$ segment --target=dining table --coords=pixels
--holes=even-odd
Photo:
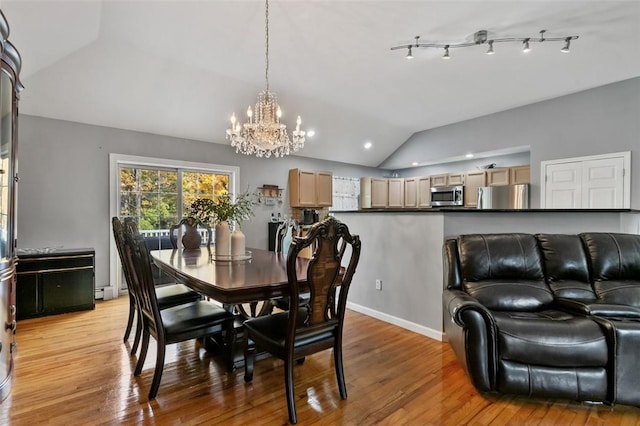
[[[234,337],[231,342],[220,334],[214,334],[204,340],[205,348],[212,353],[219,353],[231,361],[232,369],[244,366],[243,351],[246,344],[242,323],[246,317],[270,313],[273,308],[270,299],[289,295],[289,288],[287,270],[287,259],[282,253],[250,248],[241,259],[217,259],[212,249],[205,247],[196,249],[167,249],[150,251],[153,262],[159,269],[173,278],[176,282],[184,284],[203,295],[221,303],[231,311],[237,313]],[[307,279],[306,275],[309,259],[298,257],[296,261],[296,270],[302,289],[306,289]],[[265,301],[261,309],[256,311],[256,302]],[[243,305],[255,305],[247,311]],[[258,359],[269,355],[260,352]]]
[[[283,253],[251,248],[247,249],[246,259],[240,260],[218,260],[212,250],[206,247],[202,247],[194,250],[174,249],[152,250],[150,254],[156,266],[177,281],[208,297],[226,305],[234,305],[261,301],[288,295],[287,260]],[[307,281],[306,274],[309,259],[298,257],[296,261],[296,267],[299,283],[304,285]]]

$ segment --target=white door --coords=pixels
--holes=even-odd
[[[547,161],[541,163],[542,167],[543,181],[541,199],[543,208],[576,208],[593,209],[630,208],[630,152],[615,153],[584,157]]]
[[[583,172],[582,170],[583,191],[584,197],[583,204],[584,208],[623,208],[623,185],[624,163],[623,158],[617,158],[612,158],[588,161],[582,162]]]
[[[566,163],[548,164],[545,170],[545,190],[545,208],[554,209],[559,209],[582,208],[582,167],[581,162],[570,162]]]

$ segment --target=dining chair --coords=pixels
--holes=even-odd
[[[293,371],[294,361],[333,347],[334,363],[339,392],[342,399],[347,399],[347,393],[343,370],[342,349],[342,340],[344,319],[348,291],[359,260],[361,245],[359,236],[350,234],[347,226],[333,217],[329,217],[311,227],[306,237],[294,237],[287,259],[287,268],[289,295],[292,300],[299,300],[301,285],[298,280],[296,268],[299,253],[303,248],[316,244],[306,272],[306,279],[309,292],[309,301],[304,305],[297,303],[291,303],[287,311],[247,320],[244,325],[248,340],[244,355],[245,361],[245,382],[252,382],[254,359],[257,348],[284,360],[285,386],[290,423],[297,423],[294,392]],[[339,300],[335,300],[335,287],[339,285]],[[342,249],[344,244],[350,246],[351,250]],[[343,264],[347,265],[345,270]]]
[[[133,375],[140,376],[148,350],[150,337],[154,338],[157,343],[155,370],[148,396],[149,400],[156,399],[164,367],[166,345],[198,338],[205,337],[214,333],[220,333],[224,331],[227,339],[233,339],[234,333],[234,315],[216,304],[205,300],[199,300],[164,309],[160,309],[152,277],[151,259],[142,236],[125,230],[125,235],[138,285],[133,287],[137,297],[142,319],[142,344],[139,358]],[[228,358],[226,362],[233,362]]]
[[[135,292],[133,290],[136,284],[136,278],[133,272],[132,267],[125,255],[125,227],[118,217],[112,217],[112,229],[117,250],[121,263],[126,284],[129,290],[129,314],[126,328],[123,340],[126,344],[130,335],[135,320],[137,324],[134,339],[130,354],[135,355],[142,335],[142,318],[139,312],[138,303]],[[162,309],[198,300],[202,298],[200,294],[190,289],[183,284],[166,284],[155,287],[159,306]],[[138,233],[136,224],[129,218],[124,222],[134,232]]]

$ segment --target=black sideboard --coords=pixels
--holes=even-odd
[[[34,249],[32,250],[18,250],[17,278],[16,289],[16,312],[17,320],[68,312],[95,309],[95,249]]]

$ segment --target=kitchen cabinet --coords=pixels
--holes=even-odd
[[[464,207],[477,207],[478,192],[477,188],[486,186],[486,173],[483,169],[483,171],[479,171],[467,172],[465,177],[464,202]]]
[[[418,205],[418,177],[414,177],[410,178],[404,178],[404,207],[412,208],[416,208]]]
[[[95,253],[93,249],[58,249],[52,251],[44,250],[22,251],[18,253],[17,279],[16,290],[17,319],[23,319],[81,310],[95,309],[95,288],[94,275]]]
[[[430,176],[430,183],[432,187],[437,187],[448,186],[448,175],[446,174],[437,174],[439,175],[434,175]]]
[[[404,178],[388,178],[387,181],[388,188],[387,207],[400,208],[404,207]]]
[[[448,174],[442,174],[434,175],[430,176],[431,187],[455,186],[464,185],[464,181],[465,173],[450,173]]]
[[[509,179],[510,173],[508,167],[498,168],[490,169],[486,170],[487,182],[487,186],[500,186],[509,185]]]
[[[386,178],[363,177],[361,180],[361,208],[385,208],[388,204],[388,182]]]
[[[418,200],[417,200],[419,208],[431,207],[431,178],[428,176],[424,176],[422,177],[418,177]]]
[[[465,183],[465,173],[451,173],[447,175],[447,186],[455,186],[464,185]]]
[[[511,185],[520,184],[530,184],[530,165],[524,165],[522,166],[509,167],[509,174],[510,172],[509,180]]]
[[[332,205],[332,173],[328,172],[324,172],[306,171],[298,169],[291,169],[289,172],[289,198],[291,207],[328,207]]]

